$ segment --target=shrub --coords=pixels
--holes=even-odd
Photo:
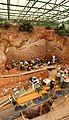
[[[19,30],[23,31],[27,31],[28,32],[32,31],[33,27],[30,21],[24,20],[26,21],[20,21],[19,26]]]
[[[6,29],[8,29],[10,27],[10,23],[8,22],[6,22],[2,24],[2,27]]]
[[[2,22],[0,22],[0,29],[2,26]]]
[[[1,22],[0,23],[0,27],[3,28],[8,29],[10,26],[9,22],[3,21]]]
[[[49,25],[48,24],[45,28],[49,30],[50,28],[51,30],[51,26]]]
[[[66,30],[62,29],[63,30],[58,30],[58,34],[61,35],[66,35]]]
[[[62,36],[69,36],[69,30],[66,30],[64,24],[60,25],[62,26],[58,26],[54,29],[56,33],[57,33]]]

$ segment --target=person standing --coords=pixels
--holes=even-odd
[[[37,89],[38,93],[42,98],[42,85],[43,84],[39,83]]]
[[[55,90],[54,85],[55,87],[55,83],[52,79],[50,82],[50,95],[54,97],[55,95]]]

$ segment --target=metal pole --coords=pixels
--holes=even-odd
[[[10,23],[10,0],[7,0],[7,8],[8,20]]]

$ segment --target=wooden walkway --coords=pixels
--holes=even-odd
[[[24,103],[28,101],[30,101],[39,97],[43,95],[41,94],[43,94],[47,93],[47,89],[49,91],[50,88],[45,86],[44,88],[43,86],[42,93],[38,94],[38,92],[34,91],[33,91],[28,94],[21,97],[16,100],[18,104],[20,104]],[[59,85],[58,87],[57,85],[55,88],[56,91],[60,89]]]
[[[28,101],[30,101],[39,97],[43,95],[42,94],[48,93],[47,90],[48,92],[50,88],[45,86],[43,86],[42,93],[38,94],[38,92],[34,90],[30,90],[30,91],[23,94],[22,97],[18,97],[16,100],[18,104],[22,104]],[[7,101],[0,105],[1,110],[0,111],[2,111],[2,110],[10,107],[9,99],[7,99],[10,97],[8,96],[6,97],[9,97],[5,100],[7,100]],[[61,90],[60,89],[60,87],[58,85],[55,87],[55,91]]]
[[[49,69],[50,68],[55,69],[53,68],[57,68],[57,65],[53,65],[49,66],[45,66],[41,68],[32,70],[30,71],[21,72],[17,74],[13,74],[1,75],[0,76],[2,78],[15,77],[20,77],[21,76],[30,74],[38,72]]]

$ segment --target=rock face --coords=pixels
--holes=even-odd
[[[62,37],[57,34],[56,34],[54,30],[48,30],[43,27],[34,27],[33,31],[31,32],[33,33],[21,32],[20,32],[16,26],[11,26],[8,30],[2,29],[0,29],[0,49],[3,53],[5,57],[6,54],[7,59],[6,64],[11,63],[12,58],[13,59],[17,62],[21,60],[28,60],[33,59],[39,57],[39,58],[43,58],[47,55],[51,55],[56,54],[60,57],[61,57],[64,62],[69,64],[69,53],[68,55],[69,49],[69,37]],[[2,59],[1,60],[2,62]]]
[[[41,40],[31,43],[27,42],[26,43],[25,45],[21,45],[23,46],[19,48],[13,47],[9,47],[8,54],[7,52],[7,57],[9,60],[9,63],[12,58],[16,61],[18,62],[20,60],[29,60],[34,59],[38,57],[41,58],[45,57],[46,47],[46,40],[45,39],[41,39]],[[9,59],[9,58],[10,58],[11,59]]]
[[[63,61],[65,63],[69,64],[69,37],[62,37],[57,34],[56,34],[54,30],[46,30],[45,34],[44,34],[39,38],[46,38],[47,44],[46,43],[47,50],[47,54],[54,55],[52,54],[57,54]]]
[[[5,63],[7,58],[6,57],[6,56],[3,51],[0,50],[0,69],[4,69],[5,67]]]

